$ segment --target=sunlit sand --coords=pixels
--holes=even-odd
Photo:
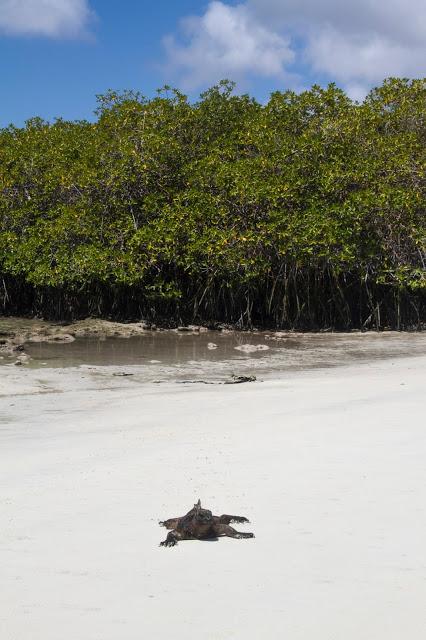
[[[423,640],[426,621],[426,553],[423,535],[426,529],[426,434],[424,422],[425,355],[304,371],[243,385],[217,386],[140,383],[86,368],[48,369],[1,367],[0,406],[1,529],[0,534],[0,637],[9,640],[127,640],[145,638],[223,639],[356,640],[364,639]],[[248,517],[251,524],[236,527],[256,533],[255,539],[182,542],[172,549],[158,547],[167,532],[158,526],[158,520],[185,513],[198,498],[216,513],[237,513]]]

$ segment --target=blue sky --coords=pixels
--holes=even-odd
[[[176,3],[165,0],[121,3],[107,0],[90,2],[97,16],[88,25],[88,31],[75,37],[47,37],[37,34],[0,34],[0,67],[2,82],[0,109],[0,122],[2,126],[10,122],[21,124],[27,118],[38,115],[48,119],[58,116],[73,119],[90,117],[95,105],[95,94],[101,93],[110,88],[136,88],[149,95],[167,80],[160,66],[164,57],[161,42],[166,33],[175,29],[181,12],[191,12],[199,10],[200,2],[186,0]]]
[[[255,0],[202,2],[195,0],[121,1],[101,0],[0,0],[0,67],[2,79],[0,110],[0,127],[12,122],[20,126],[28,118],[37,115],[50,120],[58,116],[70,119],[90,118],[95,107],[95,95],[110,89],[134,88],[149,96],[165,83],[177,86],[193,97],[223,77],[235,79],[242,90],[247,90],[263,101],[271,90],[291,88],[298,90],[317,82],[335,81],[358,100],[372,87],[391,74],[423,78],[426,55],[426,3],[422,0],[323,0]]]

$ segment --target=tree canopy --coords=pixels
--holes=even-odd
[[[426,120],[426,80],[388,79],[359,105],[333,84],[299,92],[274,92],[265,105],[246,95],[235,95],[233,83],[225,81],[207,91],[194,104],[178,91],[165,86],[152,100],[132,91],[99,96],[95,122],[31,119],[21,128],[11,126],[0,130],[0,303],[3,313],[35,313],[50,317],[76,317],[89,314],[170,322],[230,322],[242,327],[259,326],[311,329],[421,326],[423,319],[425,290]]]

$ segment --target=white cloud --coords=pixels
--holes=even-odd
[[[362,81],[370,84],[387,76],[421,75],[425,70],[424,62],[426,54],[426,46],[406,45],[378,33],[362,34],[355,34],[350,37],[329,27],[309,37],[306,49],[306,55],[314,70],[326,72],[341,82],[350,81]]]
[[[12,35],[35,35],[51,37],[74,37],[86,33],[88,24],[93,15],[86,0],[0,0],[0,32]]]
[[[240,80],[250,75],[284,77],[286,73],[285,67],[293,61],[294,54],[290,46],[289,39],[258,23],[245,5],[230,6],[218,1],[210,2],[204,16],[186,18],[181,24],[182,41],[178,41],[175,37],[169,36],[164,39],[169,65],[174,70],[180,71],[181,79],[185,88],[191,89],[217,81],[225,77]]]
[[[314,0],[247,0],[236,6],[219,1],[211,2],[202,16],[189,18],[183,22],[183,41],[179,42],[172,36],[164,40],[170,66],[179,72],[190,88],[206,85],[222,77],[229,77],[239,80],[248,76],[266,76],[289,79],[288,70],[291,64],[306,66],[314,74],[320,74],[343,85],[353,97],[360,99],[371,86],[392,75],[413,77],[426,76],[426,0]]]
[[[298,37],[302,44],[300,53],[301,59],[309,64],[314,71],[327,74],[331,79],[336,80],[358,97],[370,86],[388,76],[425,76],[426,42],[426,2],[422,0],[323,0],[247,0],[247,6],[261,23],[275,25],[278,30],[285,29]]]

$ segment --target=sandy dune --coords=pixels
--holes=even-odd
[[[7,640],[107,640],[174,639],[403,640],[424,640],[426,627],[426,435],[425,420],[426,356],[291,374],[285,379],[235,386],[141,385],[117,378],[112,388],[105,390],[78,369],[61,371],[61,389],[55,388],[52,372],[1,370],[0,426],[1,512],[0,545],[0,638]],[[246,515],[252,522],[243,529],[256,532],[253,540],[220,539],[216,542],[183,542],[171,550],[157,546],[166,534],[156,521],[183,513],[199,498],[214,511]]]

